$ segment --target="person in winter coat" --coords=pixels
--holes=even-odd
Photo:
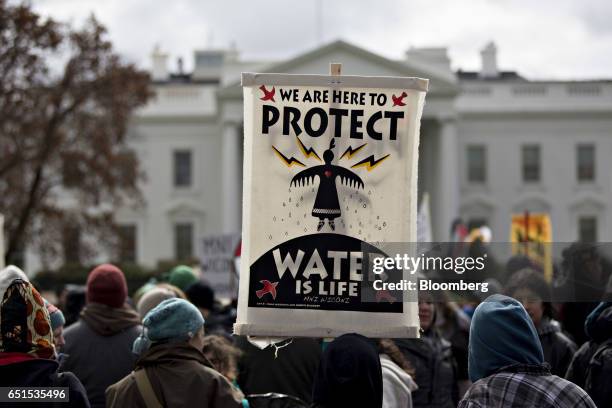
[[[431,296],[426,293],[419,293],[419,316],[422,333],[420,339],[396,339],[395,342],[399,348],[415,369],[415,381],[419,387],[412,393],[413,407],[435,407],[454,408],[459,400],[456,362],[453,355],[451,343],[444,339],[439,333],[434,324],[436,317],[436,306],[431,300]]]
[[[242,350],[243,354],[239,362],[238,384],[240,388],[247,396],[253,394],[279,393],[296,397],[306,402],[311,402],[314,379],[321,354],[321,345],[318,340],[310,338],[299,338],[289,339],[276,344],[268,345],[262,349],[254,345],[243,335],[236,339],[236,346]]]
[[[378,344],[378,348],[381,364],[383,383],[383,408],[393,408],[397,407],[408,408],[412,408],[412,394],[418,387],[412,378],[415,374],[415,370],[393,341],[389,339],[381,339]]]
[[[92,407],[105,407],[105,391],[108,386],[116,382],[132,371],[135,357],[132,353],[132,343],[141,334],[140,318],[137,312],[126,304],[127,294],[127,285],[123,272],[114,265],[104,264],[95,268],[88,276],[86,293],[87,303],[78,321],[66,329],[64,333],[65,342],[64,351],[66,355],[62,364],[62,370],[73,371],[85,387]]]
[[[505,294],[519,301],[527,311],[537,330],[543,350],[545,361],[550,364],[552,375],[564,376],[576,350],[576,344],[566,335],[561,330],[560,323],[553,319],[553,310],[550,302],[551,298],[550,288],[540,272],[533,269],[528,268],[516,272],[511,276],[506,286]]]
[[[601,371],[597,377],[591,372],[593,363],[602,366],[612,367],[612,302],[602,302],[587,318],[585,325],[585,330],[586,334],[590,340],[584,344],[575,354],[566,374],[566,379],[575,383],[586,390],[598,406],[602,407],[612,403],[612,390],[609,389],[612,382],[612,374],[609,370]],[[600,349],[601,356],[604,360],[593,361],[593,357]],[[606,354],[601,353],[607,349]]]
[[[44,406],[73,407],[89,407],[85,389],[78,379],[70,372],[58,372],[59,365],[55,359],[56,355],[50,319],[42,297],[27,279],[22,271],[15,267],[11,266],[0,271],[0,387],[67,387],[68,402],[48,403]],[[41,403],[18,403],[19,407],[41,406]]]
[[[171,407],[238,408],[242,407],[241,397],[223,375],[216,371],[201,351],[204,345],[204,320],[196,307],[182,299],[173,298],[163,301],[146,315],[143,321],[145,332],[134,342],[134,351],[140,354],[135,371],[107,389],[107,407]]]
[[[494,407],[537,407],[541,408],[576,407],[586,407],[595,408],[595,404],[584,390],[572,383],[551,373],[546,363],[536,329],[530,317],[520,302],[507,296],[497,294],[489,297],[476,308],[470,329],[468,367],[470,379],[473,383],[459,404],[457,408]]]
[[[175,293],[171,290],[167,288],[163,287],[154,287],[141,296],[137,304],[136,308],[142,320],[148,312],[165,300],[177,297]]]
[[[377,350],[370,340],[358,334],[345,334],[333,340],[322,354],[314,384],[312,398],[314,407],[321,408],[355,407],[381,408],[383,403],[383,385],[381,365]]]

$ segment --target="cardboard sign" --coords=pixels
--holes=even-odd
[[[374,243],[393,242],[416,242],[417,170],[420,121],[428,80],[413,78],[260,74],[243,74],[245,149],[244,154],[243,233],[238,314],[235,332],[242,335],[334,337],[348,332],[357,332],[372,337],[413,337],[418,335],[417,305],[374,294],[369,264],[373,255],[383,253]]]
[[[209,283],[215,291],[215,296],[219,298],[224,298],[231,299],[236,297],[238,285],[238,275],[234,263],[236,248],[240,241],[240,234],[222,234],[203,237],[200,242],[200,248],[199,255],[201,266],[202,278]]]

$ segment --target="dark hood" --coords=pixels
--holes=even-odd
[[[51,378],[57,371],[59,366],[57,362],[53,360],[38,358],[0,366],[0,382],[2,386],[48,386],[51,382]]]
[[[377,350],[366,337],[355,334],[348,334],[339,337],[330,344],[322,355],[313,389],[313,402],[324,407],[359,407],[378,408],[382,407],[382,374],[380,360]]]
[[[471,324],[469,340],[468,367],[470,381],[475,382],[494,373],[501,368],[517,364],[530,365],[541,365],[544,361],[544,357],[540,339],[531,319],[522,305],[515,299],[497,294],[489,297],[476,308]]]
[[[89,303],[82,311],[80,317],[89,327],[97,333],[103,336],[111,336],[123,331],[131,327],[141,325],[139,314],[127,305],[117,308],[113,308],[105,305],[94,303]]]
[[[602,302],[589,314],[585,322],[585,331],[588,337],[597,342],[601,342],[612,337],[612,302]]]

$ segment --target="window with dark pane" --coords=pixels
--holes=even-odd
[[[190,223],[179,223],[175,225],[175,258],[178,260],[187,260],[193,257],[193,225]]]
[[[119,261],[127,263],[137,263],[137,229],[136,225],[132,224],[126,224],[124,225],[120,225],[118,229],[119,237]]]
[[[540,181],[540,162],[541,158],[540,153],[540,145],[526,145],[522,147],[522,176],[524,182],[536,182]]]
[[[467,173],[468,181],[472,183],[484,183],[486,180],[486,151],[485,146],[481,145],[471,145],[467,147]]]
[[[174,183],[175,187],[190,187],[192,184],[192,152],[188,150],[178,150],[174,152]]]
[[[594,145],[583,144],[577,146],[577,175],[578,181],[584,182],[593,181],[595,180],[595,149]]]
[[[596,217],[592,216],[584,216],[579,218],[579,240],[582,242],[597,242],[597,221]]]

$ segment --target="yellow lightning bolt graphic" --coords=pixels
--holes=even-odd
[[[296,138],[300,149],[305,157],[308,158],[312,156],[314,156],[317,160],[322,161],[320,157],[318,155],[314,150],[313,148],[306,148],[306,147],[296,135]]]
[[[295,157],[288,158],[284,155],[274,146],[272,146],[272,148],[275,152],[276,154],[283,162],[287,167],[290,167],[294,165],[305,167],[305,164],[294,158]]]
[[[355,164],[351,166],[352,168],[363,167],[370,171],[377,167],[377,166],[385,160],[391,155],[387,153],[387,155],[377,160],[375,159],[373,155],[370,156]]]
[[[346,150],[342,155],[339,160],[344,158],[346,155],[348,159],[352,158],[352,156],[358,152],[364,147],[368,144],[366,143],[354,149],[350,146],[346,149]]]

